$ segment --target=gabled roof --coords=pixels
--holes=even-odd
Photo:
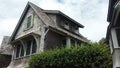
[[[44,12],[43,14],[43,9],[40,8],[34,4],[30,2],[28,2],[19,20],[17,26],[16,26],[14,31],[12,35],[11,34],[10,42],[13,40],[18,30],[21,25],[24,18],[29,8],[31,7],[35,12],[38,16],[39,18],[40,16],[40,18],[43,22],[45,24],[48,26],[52,26],[55,27],[55,22],[54,24],[53,20],[51,20]]]
[[[49,17],[46,13],[54,13],[59,14],[67,18],[73,22],[80,27],[83,28],[84,26],[80,24],[66,15],[59,11],[53,10],[44,10],[40,8],[34,4],[30,2],[28,2],[21,16],[15,29],[12,35],[11,34],[10,42],[13,41],[18,30],[21,25],[24,18],[29,8],[31,7],[33,10],[35,12],[45,25],[55,28],[57,28],[57,27],[54,21],[50,18]]]

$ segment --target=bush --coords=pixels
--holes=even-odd
[[[108,46],[101,46],[100,44],[96,43],[92,43],[91,45],[87,44],[85,44],[81,46],[69,48],[65,48],[52,50],[44,52],[37,54],[32,55],[29,60],[29,68],[112,68],[112,61]]]

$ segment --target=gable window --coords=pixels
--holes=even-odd
[[[31,17],[30,15],[27,19],[27,25],[26,23],[27,26],[25,27],[30,28],[31,24]]]
[[[31,15],[27,17],[24,21],[24,30],[27,30],[33,27],[33,15]]]

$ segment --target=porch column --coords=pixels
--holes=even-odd
[[[33,35],[34,38],[37,46],[36,52],[39,52],[40,42],[40,36],[34,35]]]
[[[40,43],[39,52],[43,52],[44,50],[44,46],[45,48],[44,44],[45,36],[46,35],[45,31],[45,27],[43,26],[41,29],[41,37],[39,41],[40,41]]]
[[[112,54],[114,49],[112,48],[114,48],[113,43],[111,36],[110,34],[109,42],[111,54]]]
[[[16,54],[15,50],[16,52],[16,48],[14,44],[13,46],[13,50],[12,57],[11,61],[12,60],[15,58]]]
[[[118,48],[119,47],[117,37],[115,28],[113,28],[112,30],[111,28],[111,33],[113,44],[114,48]]]
[[[113,48],[112,58],[113,60],[113,68],[115,68],[120,67],[120,48],[118,42],[117,35],[116,34],[116,30],[117,29],[113,28],[111,30],[111,42],[113,42],[112,46],[113,45],[112,49]],[[110,44],[111,44],[111,43],[110,42]]]
[[[71,41],[70,37],[66,37],[66,44],[69,49],[71,46]]]
[[[26,56],[26,46],[24,41],[23,40],[19,40],[22,45],[20,46],[23,46],[24,52],[24,56]]]

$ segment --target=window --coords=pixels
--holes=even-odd
[[[17,45],[16,48],[16,58],[20,57],[19,56],[20,50],[20,45]]]
[[[27,42],[27,46],[26,51],[26,55],[29,55],[30,54],[31,46],[31,40],[30,40],[28,41]]]
[[[75,45],[75,40],[71,39],[71,43],[74,47]]]
[[[63,38],[62,41],[62,45],[66,45],[66,38]]]
[[[26,23],[27,26],[25,27],[30,28],[31,24],[31,17],[30,15],[27,19],[27,25]]]
[[[24,21],[24,30],[26,30],[30,29],[33,25],[33,15],[31,15],[27,17]]]
[[[23,45],[19,44],[17,44],[16,47],[16,58],[18,58],[22,56],[24,56],[24,52]]]
[[[24,50],[22,44],[21,46],[21,52],[20,56],[24,56]]]
[[[116,33],[118,42],[119,47],[120,45],[120,29],[116,29]]]
[[[70,25],[70,31],[75,33],[79,34],[79,30],[77,26],[74,26]]]
[[[69,29],[69,25],[67,21],[65,20],[61,20],[61,22],[60,23],[63,28],[68,29]]]
[[[35,39],[34,39],[27,41],[26,51],[26,55],[30,55],[31,54],[36,53],[37,47],[37,45]]]
[[[15,58],[19,58],[23,56],[30,55],[34,53],[36,53],[37,49],[37,45],[35,39],[31,39],[27,41],[26,41],[24,46],[18,42],[17,46],[16,44],[15,53]],[[27,49],[25,50],[23,49]],[[24,52],[26,51],[26,53]],[[25,47],[26,48],[24,48],[24,47]]]
[[[34,38],[32,45],[32,53],[36,53],[36,51],[37,47],[36,42]]]

